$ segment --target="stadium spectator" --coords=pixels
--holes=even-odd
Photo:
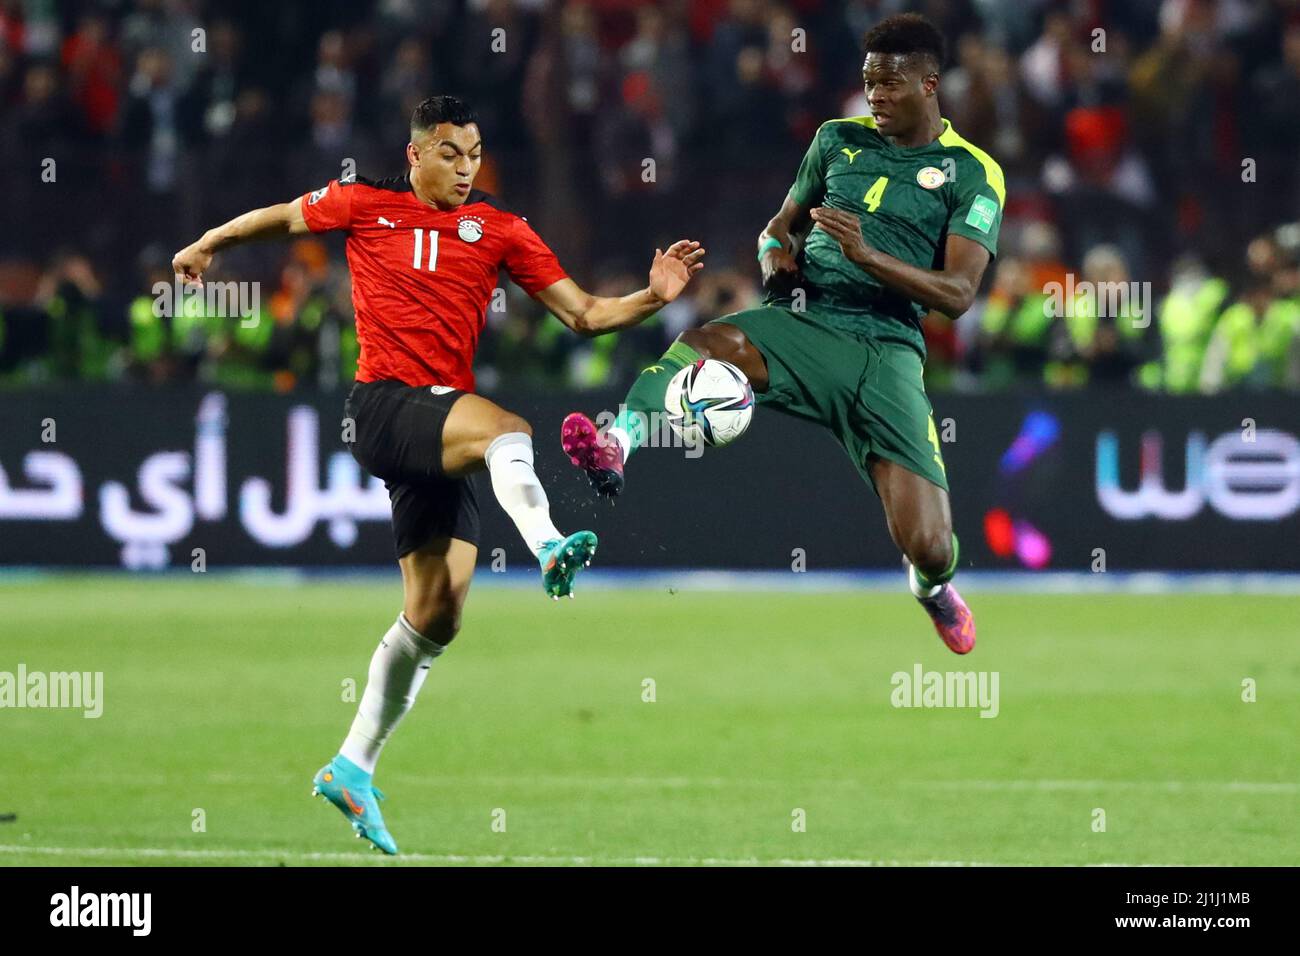
[[[78,30],[67,38],[62,47],[61,60],[68,80],[72,98],[80,112],[85,131],[97,137],[105,136],[111,132],[116,121],[121,97],[122,57],[110,41],[108,23],[103,16],[91,14],[82,18]]]
[[[1300,303],[1295,283],[1295,262],[1291,262],[1273,235],[1256,237],[1247,248],[1248,279],[1246,287],[1240,297],[1224,310],[1215,322],[1206,347],[1200,373],[1199,385],[1201,392],[1216,392],[1228,387],[1241,386],[1273,388],[1296,384],[1291,378],[1291,363],[1296,342],[1300,337]]]
[[[1145,301],[1142,284],[1134,281],[1121,251],[1112,245],[1099,245],[1089,250],[1083,261],[1081,281],[1075,284],[1075,295],[1066,308],[1058,311],[1049,330],[1049,359],[1044,370],[1045,383],[1052,388],[1078,388],[1090,383],[1113,384],[1128,382],[1146,356],[1146,334],[1151,322],[1152,303]]]
[[[133,10],[123,19],[119,33],[122,51],[127,58],[134,58],[147,49],[156,49],[166,54],[175,72],[178,85],[183,88],[187,86],[200,63],[199,59],[189,54],[206,47],[208,40],[204,26],[196,16],[187,0],[136,0]]]
[[[204,147],[229,135],[236,119],[238,97],[248,83],[247,68],[243,60],[242,39],[237,28],[229,21],[217,21],[208,32],[207,41],[208,51],[183,95],[180,110],[180,121],[188,145]]]

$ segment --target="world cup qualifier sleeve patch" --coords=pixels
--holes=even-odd
[[[991,230],[998,211],[997,203],[992,199],[982,196],[977,196],[974,201],[965,220],[965,224],[974,227],[987,234]]]

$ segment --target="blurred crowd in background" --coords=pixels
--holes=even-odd
[[[622,385],[683,329],[760,300],[754,239],[781,202],[809,140],[824,119],[868,113],[861,86],[860,37],[881,17],[909,9],[927,14],[952,46],[940,93],[943,112],[965,138],[992,153],[1007,174],[1007,201],[999,251],[977,305],[957,323],[927,319],[930,386],[974,390],[1019,386],[1077,388],[1104,383],[1175,392],[1212,392],[1233,387],[1300,388],[1300,0],[368,0],[263,3],[255,0],[0,0],[0,153],[9,184],[0,214],[0,383],[11,386],[68,381],[208,382],[254,388],[335,387],[351,378],[357,356],[346,264],[339,236],[251,246],[222,253],[208,279],[259,283],[256,316],[219,318],[197,298],[159,317],[154,284],[172,282],[170,255],[207,229],[247,209],[294,198],[352,170],[374,179],[402,172],[410,109],[429,93],[457,93],[477,107],[487,149],[479,183],[533,223],[581,285],[601,295],[643,287],[654,248],[687,236],[709,247],[708,265],[683,298],[634,331],[579,340],[511,285],[503,311],[490,311],[479,359],[480,387]],[[1074,292],[1094,282],[1135,290],[1118,305]]]

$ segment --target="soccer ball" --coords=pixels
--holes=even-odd
[[[702,359],[680,370],[671,380],[666,391],[665,404],[670,426],[690,446],[724,446],[739,438],[746,430],[753,415],[754,401],[753,390],[746,376],[734,365],[720,360]]]

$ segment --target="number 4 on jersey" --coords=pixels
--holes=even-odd
[[[429,245],[427,271],[435,271],[438,251],[438,230],[427,230],[429,236],[428,247]],[[421,269],[422,252],[424,243],[423,235],[426,230],[418,229],[412,229],[414,236],[413,269]]]
[[[863,197],[863,202],[867,204],[868,211],[874,213],[881,204],[884,192],[888,182],[888,177],[880,176]]]

